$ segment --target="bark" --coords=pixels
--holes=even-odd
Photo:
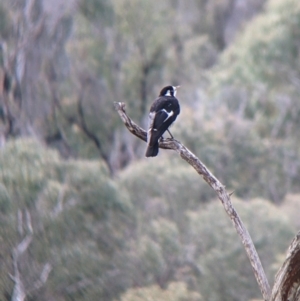
[[[275,278],[275,282],[273,287],[272,294],[270,300],[273,301],[287,301],[285,300],[293,301],[300,300],[300,230],[289,247],[286,259],[282,266],[279,270]]]
[[[13,275],[10,275],[11,280],[14,282],[14,286],[12,294],[11,301],[25,301],[28,295],[32,292],[41,288],[45,284],[52,269],[52,265],[50,263],[46,263],[40,275],[39,274],[39,279],[35,281],[31,288],[25,288],[23,281],[25,277],[21,272],[19,266],[22,260],[22,256],[28,249],[33,239],[33,230],[30,212],[28,209],[25,209],[25,220],[24,222],[22,210],[18,210],[17,216],[18,224],[18,232],[21,237],[25,231],[24,227],[26,224],[26,230],[27,234],[17,246],[13,248],[12,252],[13,270]]]

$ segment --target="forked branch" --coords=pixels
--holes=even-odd
[[[247,230],[231,202],[230,197],[224,186],[193,153],[189,150],[180,142],[174,139],[165,139],[159,142],[159,147],[165,149],[171,149],[177,152],[181,157],[184,160],[192,166],[214,190],[217,194],[226,212],[229,216],[233,223],[235,228],[241,239],[254,272],[258,284],[264,299],[269,301],[271,293],[269,284],[260,260],[251,238]],[[147,132],[132,121],[125,112],[125,103],[115,102],[115,108],[125,125],[132,134],[144,141],[147,141]]]

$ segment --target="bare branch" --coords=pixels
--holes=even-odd
[[[20,255],[22,255],[26,250],[29,246],[32,240],[32,236],[31,235],[27,235],[18,245],[18,246],[13,249],[12,254],[13,261],[14,275],[10,275],[10,278],[15,282],[11,300],[14,301],[24,301],[26,297],[26,294],[21,275],[19,270],[18,263]]]
[[[16,281],[15,284],[12,295],[11,300],[12,301],[24,301],[26,297],[26,295],[23,284],[21,281]]]
[[[27,229],[30,234],[33,234],[33,230],[31,218],[31,215],[28,209],[25,210],[26,219]]]
[[[14,250],[14,254],[18,260],[18,256],[22,255],[27,249],[29,246],[32,240],[32,235],[27,235],[18,245]]]
[[[231,202],[230,197],[225,188],[222,184],[195,155],[182,144],[179,141],[171,139],[165,139],[159,142],[159,147],[165,149],[171,149],[176,151],[181,157],[184,160],[192,166],[214,190],[217,194],[226,212],[229,216],[234,225],[236,230],[240,237],[243,244],[252,267],[258,284],[264,299],[265,300],[269,300],[270,296],[270,287],[260,260],[251,238],[247,230]],[[125,125],[132,134],[144,141],[147,141],[147,132],[132,121],[125,112],[125,104],[119,102],[115,104],[115,108]]]
[[[18,228],[18,232],[21,237],[23,234],[23,215],[21,210],[19,208],[17,214]]]
[[[63,211],[64,207],[63,201],[64,201],[65,196],[68,185],[68,179],[65,179],[65,180],[62,186],[59,191],[59,193],[57,199],[57,203],[52,213],[50,214],[54,217],[56,217]]]
[[[47,281],[50,273],[52,270],[52,265],[48,263],[46,263],[41,273],[40,278],[34,283],[34,287],[33,290],[37,290],[41,288]]]
[[[57,204],[54,209],[53,212],[53,216],[56,216],[63,211],[63,202],[66,190],[66,186],[65,182],[61,188],[60,187],[59,193],[57,199]]]

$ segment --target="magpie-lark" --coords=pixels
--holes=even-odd
[[[159,139],[161,138],[165,131],[168,131],[172,139],[173,137],[168,129],[170,126],[176,119],[180,112],[180,108],[179,103],[176,97],[176,93],[179,86],[165,86],[161,91],[158,98],[155,100],[150,108],[149,119],[149,125],[147,135],[147,143],[148,145],[145,156],[148,157],[153,157],[157,156],[159,148]]]

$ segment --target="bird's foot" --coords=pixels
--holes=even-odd
[[[168,130],[170,129],[167,129],[168,133],[169,133],[172,140],[174,140],[174,138],[170,131]]]
[[[167,141],[174,140],[176,139],[172,136],[173,137],[166,137],[168,138],[160,137],[159,141],[162,142]]]

